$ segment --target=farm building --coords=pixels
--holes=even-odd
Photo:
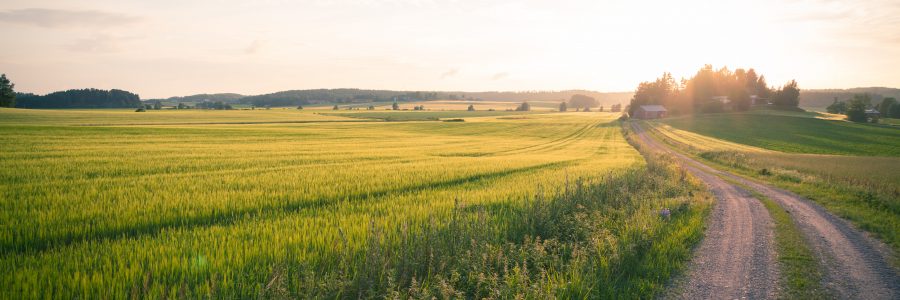
[[[881,114],[878,110],[874,109],[866,109],[865,112],[867,119],[871,122],[878,120],[881,115]]]
[[[635,118],[644,119],[654,119],[666,117],[668,111],[663,106],[659,105],[642,105],[638,107],[635,113]]]

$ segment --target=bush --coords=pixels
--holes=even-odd
[[[463,119],[457,118],[455,119],[448,119],[442,121],[444,122],[465,122],[465,120]]]
[[[139,108],[134,111],[136,112],[144,112],[147,110],[144,108]]]

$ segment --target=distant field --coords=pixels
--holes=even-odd
[[[832,154],[872,156],[900,156],[900,129],[810,118],[767,114],[717,114],[666,120],[662,122],[676,128],[736,143],[777,151],[797,153]]]
[[[322,113],[328,116],[337,116],[353,118],[372,119],[391,121],[421,121],[447,119],[487,117],[500,116],[512,116],[539,113],[537,112],[496,111],[403,111],[337,111],[333,113]]]
[[[345,118],[322,115],[295,109],[221,110],[149,110],[145,112],[136,112],[130,109],[74,109],[40,110],[16,109],[0,108],[0,125],[148,125],[195,124],[262,123],[328,121],[355,121]]]
[[[689,257],[689,247],[699,239],[705,206],[699,186],[677,180],[673,167],[662,162],[648,164],[625,140],[613,114],[569,113],[488,116],[482,111],[477,122],[342,122],[360,120],[293,110],[224,111],[155,111],[144,113],[116,110],[0,110],[0,224],[1,298],[162,298],[166,297],[217,298],[294,297],[298,298],[377,297],[395,292],[440,294],[448,289],[475,299],[492,295],[579,298],[589,295],[651,297]],[[671,221],[656,216],[661,207],[673,208]],[[79,126],[87,124],[116,124],[112,126]],[[408,112],[389,112],[398,118]]]

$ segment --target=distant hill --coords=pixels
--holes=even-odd
[[[821,108],[826,107],[832,103],[836,97],[840,101],[850,99],[856,94],[863,94],[868,93],[871,97],[873,103],[880,103],[884,97],[892,97],[900,99],[900,89],[895,88],[877,87],[868,87],[864,88],[838,89],[817,89],[801,90],[800,97],[800,107]]]
[[[149,99],[144,101],[159,101],[179,103],[180,102],[201,102],[205,101],[218,102],[220,101],[225,103],[232,104],[237,103],[238,101],[247,96],[243,95],[234,93],[219,93],[215,94],[199,94],[187,96],[175,97],[171,97],[164,99]]]
[[[584,90],[505,92],[496,91],[488,92],[438,91],[403,91],[381,90],[343,89],[315,89],[313,90],[293,90],[261,95],[244,97],[238,102],[260,106],[287,106],[326,103],[360,103],[378,101],[391,101],[395,100],[404,102],[411,101],[445,100],[500,101],[545,101],[568,100],[572,95],[581,94],[593,97],[602,105],[608,105],[627,102],[631,97],[633,93],[629,92],[613,93],[605,93]]]
[[[292,106],[325,103],[358,103],[398,101],[403,102],[441,100],[497,101],[556,101],[569,100],[573,95],[581,94],[596,98],[599,105],[607,105],[627,103],[632,96],[633,92],[618,92],[608,93],[585,90],[545,91],[499,91],[477,92],[447,91],[407,91],[352,89],[323,89],[291,90],[259,95],[244,95],[233,93],[200,94],[156,99],[147,99],[142,102],[149,103],[159,101],[172,105],[179,103],[222,102],[228,104],[244,104],[258,106]],[[51,93],[45,96],[22,93],[17,97],[18,107],[33,108],[125,108],[138,107],[141,103],[140,98],[135,94],[119,90],[106,91],[94,89],[86,89]]]
[[[110,90],[90,89],[75,89],[64,91],[54,92],[43,96],[27,93],[18,93],[16,100],[16,107],[21,108],[134,108],[142,105],[139,95],[127,91],[114,89]]]
[[[551,101],[564,100],[568,101],[574,94],[580,94],[592,97],[596,99],[602,105],[620,104],[627,103],[635,93],[631,92],[601,92],[585,90],[566,90],[564,91],[536,91],[514,92],[478,92],[466,93],[467,96],[488,101]]]

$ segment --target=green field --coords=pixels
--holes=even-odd
[[[900,130],[893,128],[803,117],[757,113],[755,114],[719,114],[671,119],[663,122],[672,127],[736,143],[778,151],[793,153],[831,154],[867,156],[900,156]]]
[[[748,114],[727,114],[680,118],[649,123],[655,135],[679,149],[727,170],[775,184],[815,201],[837,215],[846,219],[884,241],[893,248],[895,253],[900,253],[900,167],[900,128],[855,124],[849,122],[819,119],[799,112],[793,116],[752,113]]]
[[[315,298],[402,297],[528,298],[653,297],[690,256],[691,246],[699,240],[709,200],[697,183],[675,175],[678,170],[663,159],[646,161],[627,143],[614,114],[559,113],[465,118],[467,122],[382,122],[292,110],[217,111],[33,110],[0,109],[0,204],[2,267],[0,298],[165,298],[236,298],[277,297]],[[673,210],[672,219],[659,218],[658,211],[665,206]]]

